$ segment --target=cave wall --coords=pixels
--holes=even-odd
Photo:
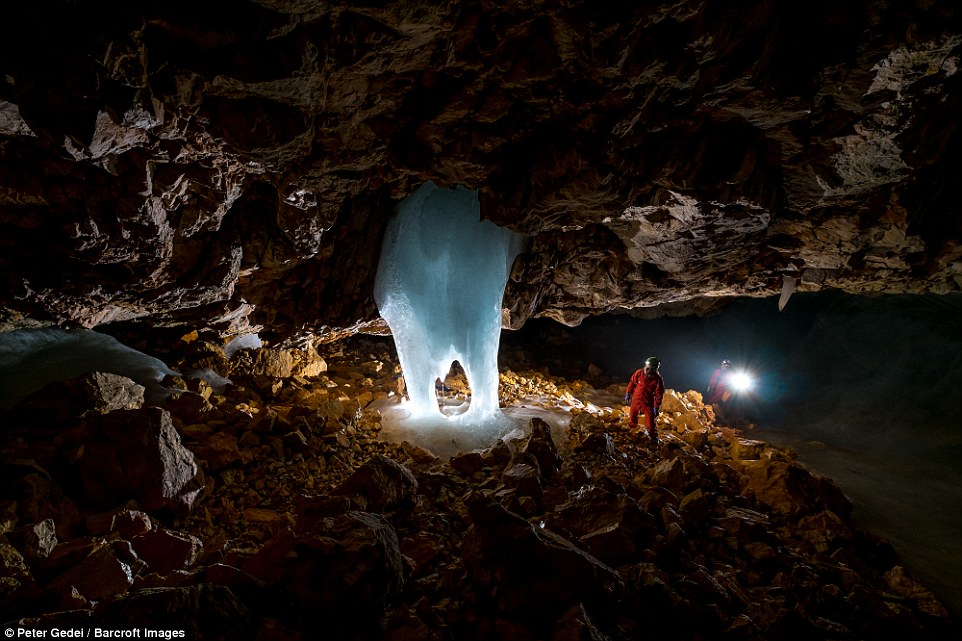
[[[505,296],[512,327],[538,315],[573,324],[590,314],[670,304],[703,308],[716,298],[777,294],[785,276],[797,277],[800,289],[838,288],[855,292],[947,292],[962,289],[962,219],[954,168],[960,164],[960,19],[955,4],[931,2],[517,2],[318,2],[308,1],[88,3],[43,0],[4,7],[0,30],[0,327],[53,323],[93,327],[132,321],[150,327],[186,325],[233,333],[252,326],[271,337],[288,339],[376,322],[372,286],[384,225],[395,204],[424,180],[479,189],[483,215],[532,237],[527,252],[517,260]]]

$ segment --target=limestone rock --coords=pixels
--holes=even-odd
[[[130,499],[136,499],[146,510],[189,511],[204,487],[203,474],[197,466],[194,455],[183,446],[167,412],[156,408],[149,408],[142,410],[120,410],[86,421],[90,436],[79,463],[85,498],[94,504],[106,508],[121,504]]]
[[[232,434],[225,432],[216,432],[212,433],[193,433],[193,437],[197,442],[189,445],[190,449],[199,458],[206,462],[209,470],[217,470],[239,462],[245,458],[240,450],[237,438]]]
[[[592,623],[591,619],[581,603],[566,612],[556,623],[550,641],[610,641],[610,638],[601,631]]]
[[[400,542],[400,550],[403,555],[413,560],[415,564],[415,572],[419,571],[426,565],[445,554],[447,547],[442,536],[428,532],[420,532],[413,536],[403,538]]]
[[[766,448],[765,444],[759,441],[737,438],[732,441],[730,449],[731,457],[738,460],[754,460],[760,458],[762,451]]]
[[[43,521],[10,531],[5,535],[27,559],[34,560],[44,559],[51,553],[58,543],[55,525],[53,519],[45,519]]]
[[[481,470],[488,462],[483,454],[479,452],[461,452],[450,458],[449,463],[454,470],[466,475],[472,475]]]
[[[652,484],[667,488],[677,492],[686,490],[698,484],[707,469],[707,465],[703,461],[691,456],[683,454],[661,461],[646,473]]]
[[[251,372],[256,375],[262,375],[274,378],[287,378],[292,376],[295,363],[295,359],[292,353],[288,350],[281,350],[275,349],[263,348],[257,350],[253,365]]]
[[[617,494],[598,488],[589,487],[570,496],[568,502],[555,508],[554,512],[546,519],[548,527],[557,526],[579,538],[596,557],[613,567],[637,558],[654,533],[652,517],[641,509],[635,501],[625,494]]]
[[[197,537],[187,533],[174,531],[164,528],[159,528],[131,538],[130,542],[137,555],[147,564],[149,571],[163,575],[173,571],[184,570],[192,566],[197,560],[203,549],[203,544]]]
[[[77,535],[81,527],[82,518],[76,503],[45,473],[32,472],[21,476],[16,475],[8,481],[7,496],[15,500],[18,514],[22,523],[39,523],[52,518],[58,537],[69,539]]]
[[[501,480],[505,487],[515,490],[519,496],[530,497],[536,501],[540,501],[543,489],[539,470],[536,466],[524,462],[518,461],[507,468],[502,475]]]
[[[152,530],[152,522],[148,514],[140,511],[126,508],[117,508],[107,512],[91,515],[86,518],[87,529],[94,535],[103,535],[114,532],[122,538],[128,540]]]
[[[851,511],[851,504],[837,487],[827,479],[814,476],[798,464],[790,462],[755,460],[733,461],[733,465],[741,474],[741,491],[752,493],[759,501],[782,513],[797,516],[814,513],[824,509],[828,509],[838,514],[848,515]]]
[[[17,411],[30,420],[54,425],[58,425],[73,421],[88,411],[106,413],[116,409],[136,409],[143,406],[145,388],[128,377],[102,372],[90,372],[79,377],[51,383],[18,403]]]
[[[122,593],[133,585],[134,577],[131,565],[116,554],[112,547],[104,544],[98,546],[82,561],[54,579],[47,586],[49,590],[63,593],[75,588],[88,600],[97,600],[107,596]]]
[[[363,512],[349,512],[321,523],[313,533],[298,538],[291,547],[294,556],[287,562],[282,583],[299,605],[314,614],[304,622],[305,631],[319,634],[326,629],[339,636],[347,625],[356,633],[367,633],[378,626],[378,620],[387,606],[398,594],[403,583],[402,560],[396,532],[382,516]]]
[[[546,529],[537,528],[499,505],[482,499],[475,502],[470,509],[472,524],[462,546],[463,559],[473,581],[491,597],[498,608],[507,613],[554,621],[577,602],[593,606],[616,597],[622,584],[617,573],[599,560]]]
[[[220,419],[220,414],[209,401],[201,394],[186,391],[172,394],[165,399],[164,406],[177,420],[179,424],[195,424]]]
[[[382,512],[399,508],[410,502],[418,488],[417,480],[407,468],[393,460],[381,455],[376,455],[358,469],[343,483],[333,490],[334,495],[349,495],[356,494],[363,497],[370,511]]]
[[[31,583],[33,579],[29,568],[22,554],[4,539],[0,539],[0,593],[10,595],[27,583]]]
[[[604,455],[610,459],[615,460],[622,457],[622,455],[617,448],[611,435],[605,432],[600,434],[596,432],[588,435],[578,446],[578,450],[591,451]]]
[[[561,467],[563,461],[553,440],[550,426],[542,419],[535,417],[529,423],[531,432],[521,451],[531,455],[537,460],[539,473],[546,479],[550,479]]]
[[[942,619],[948,619],[949,613],[932,593],[907,574],[904,566],[895,566],[885,574],[885,579],[894,591],[902,596],[918,601],[921,609],[925,614]]]
[[[575,324],[592,313],[660,308],[706,311],[723,297],[773,295],[792,277],[801,291],[826,287],[865,292],[959,292],[960,221],[926,213],[948,211],[959,198],[953,178],[958,143],[953,109],[959,98],[958,9],[953,3],[870,4],[856,10],[827,2],[808,12],[774,1],[745,12],[709,4],[623,7],[615,16],[599,6],[564,3],[534,8],[525,2],[472,5],[460,12],[432,4],[364,6],[247,1],[234,10],[197,17],[196,6],[159,3],[143,7],[19,5],[3,23],[0,38],[18,54],[4,74],[7,90],[0,101],[0,163],[4,168],[0,238],[7,267],[0,305],[28,317],[91,326],[124,320],[155,326],[183,323],[232,335],[260,332],[295,342],[310,335],[341,336],[377,326],[371,291],[387,212],[425,180],[479,190],[484,217],[531,236],[528,252],[517,261],[504,295],[513,328],[537,315]],[[258,366],[261,372],[287,376],[293,364],[278,354]],[[822,34],[817,55],[797,56],[806,43],[793,34]]]

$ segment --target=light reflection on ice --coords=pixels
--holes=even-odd
[[[380,312],[391,328],[410,399],[404,406],[407,416],[402,421],[405,430],[427,434],[451,432],[451,440],[462,441],[467,449],[488,445],[515,426],[499,410],[497,357],[500,339],[502,298],[510,267],[522,247],[523,237],[481,218],[477,192],[464,189],[440,189],[429,181],[402,202],[386,231],[374,292]],[[470,404],[463,413],[440,410],[434,381],[445,378],[455,360],[463,367],[471,392]]]

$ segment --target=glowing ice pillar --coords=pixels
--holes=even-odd
[[[441,416],[435,390],[435,379],[443,380],[455,359],[462,365],[472,392],[469,410],[457,418],[459,423],[474,422],[499,414],[497,359],[501,328],[502,297],[511,265],[523,246],[524,237],[489,221],[481,221],[477,192],[461,188],[452,190],[440,188],[428,181],[401,203],[386,232],[373,293],[381,314],[391,328],[407,386],[413,417]]]

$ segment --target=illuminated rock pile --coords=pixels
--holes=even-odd
[[[396,362],[388,339],[358,338],[324,352],[260,349],[227,361],[218,347],[200,340],[180,346],[181,365],[213,367],[234,381],[220,394],[198,379],[167,381],[183,388],[160,408],[142,407],[134,385],[116,376],[112,386],[73,385],[73,389],[127,389],[128,394],[92,392],[69,413],[41,414],[41,407],[62,402],[47,388],[3,417],[0,514],[0,619],[37,629],[72,625],[134,627],[162,621],[193,639],[553,639],[693,639],[950,638],[959,631],[936,597],[912,579],[889,545],[852,525],[849,503],[833,483],[806,472],[791,455],[717,424],[697,392],[667,394],[661,418],[664,442],[656,447],[626,430],[618,393],[534,371],[501,371],[501,396],[508,412],[533,407],[566,430],[532,417],[523,436],[443,461],[419,446],[381,440],[378,408],[394,402]],[[114,456],[167,462],[152,469],[141,465],[105,489],[103,471],[85,464],[93,435],[120,424],[167,435],[161,441],[118,439]],[[151,503],[157,483],[180,487],[173,501]]]

